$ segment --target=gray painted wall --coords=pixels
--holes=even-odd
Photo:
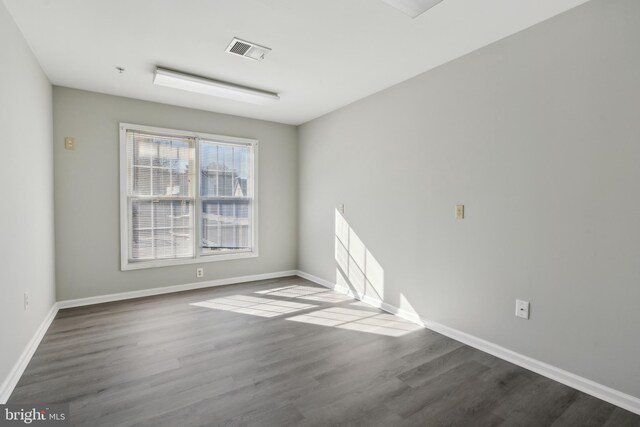
[[[331,282],[337,280],[334,256],[334,208],[344,202],[346,220],[384,270],[383,300],[395,306],[415,311],[423,317],[476,336],[630,394],[640,398],[640,196],[640,83],[640,25],[640,3],[636,0],[595,0],[462,58],[306,124],[300,128],[299,268]],[[514,317],[515,298],[531,301],[531,320]],[[454,219],[455,204],[466,204],[466,218],[459,222]]]
[[[2,185],[2,204],[0,210],[0,269],[1,273],[0,294],[0,383],[4,381],[28,343],[50,310],[55,300],[54,266],[53,177],[53,168],[51,138],[51,86],[4,5],[0,2],[0,53],[2,64],[0,68],[0,130],[2,134],[2,166],[0,170],[0,181]],[[30,307],[26,312],[23,307],[23,294],[26,290],[30,296]]]
[[[56,272],[58,300],[65,300],[232,277],[275,272],[295,269],[297,264],[297,139],[296,128],[286,125],[171,106],[59,87],[53,87],[54,118],[53,123],[55,175],[56,251]],[[120,272],[118,122],[123,122],[259,139],[259,258],[224,261]],[[64,136],[76,137],[76,151],[65,150],[63,144]],[[195,271],[198,266],[204,267],[205,277],[196,280]]]

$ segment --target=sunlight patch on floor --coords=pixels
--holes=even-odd
[[[352,300],[353,298],[348,296],[339,294],[330,291],[328,292],[322,293],[314,295],[299,297],[301,299],[323,302],[332,303],[338,303]]]
[[[223,297],[189,304],[189,305],[227,311],[264,317],[273,317],[285,314],[289,314],[303,310],[318,307],[315,305],[286,301],[243,295],[236,295],[228,297]]]
[[[289,286],[281,287],[259,291],[254,292],[257,294],[278,296],[287,297],[297,297],[301,295],[308,295],[318,293],[325,291],[326,290],[310,286],[291,285]]]
[[[271,289],[255,292],[256,294],[269,295],[315,301],[333,303],[337,303],[353,299],[348,296],[339,294],[327,289],[308,286],[294,285],[285,287]]]
[[[333,307],[299,315],[287,318],[287,320],[318,325],[334,327],[395,337],[398,337],[417,330],[422,329],[420,326],[406,321],[390,314],[347,308],[337,307]]]

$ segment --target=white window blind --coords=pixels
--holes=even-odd
[[[194,156],[194,140],[188,138],[147,134],[129,130],[127,134],[128,184],[130,252],[129,259],[133,261],[188,257],[192,257],[194,253],[193,210],[194,203],[193,184]]]
[[[257,255],[254,234],[255,198],[254,172],[256,141],[208,135],[131,125],[121,125],[121,146],[123,150],[126,173],[121,173],[121,186],[122,222],[123,250],[122,259],[123,269],[149,267],[229,258],[236,254]]]

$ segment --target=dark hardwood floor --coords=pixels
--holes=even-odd
[[[147,426],[238,425],[282,426],[293,425],[431,426],[640,426],[639,416],[477,350],[296,277],[184,292],[59,311],[8,402],[13,403],[69,403],[72,421],[78,426]]]

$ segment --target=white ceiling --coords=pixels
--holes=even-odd
[[[582,3],[588,0],[446,0],[414,20],[379,0],[3,0],[22,31],[52,84],[206,110],[293,124],[300,124],[442,64],[528,27]],[[152,85],[153,71],[156,65],[280,93],[281,101],[268,105],[252,105]],[[223,53],[233,36],[273,48],[264,61],[257,62]],[[116,66],[127,68],[125,74],[117,74]]]

